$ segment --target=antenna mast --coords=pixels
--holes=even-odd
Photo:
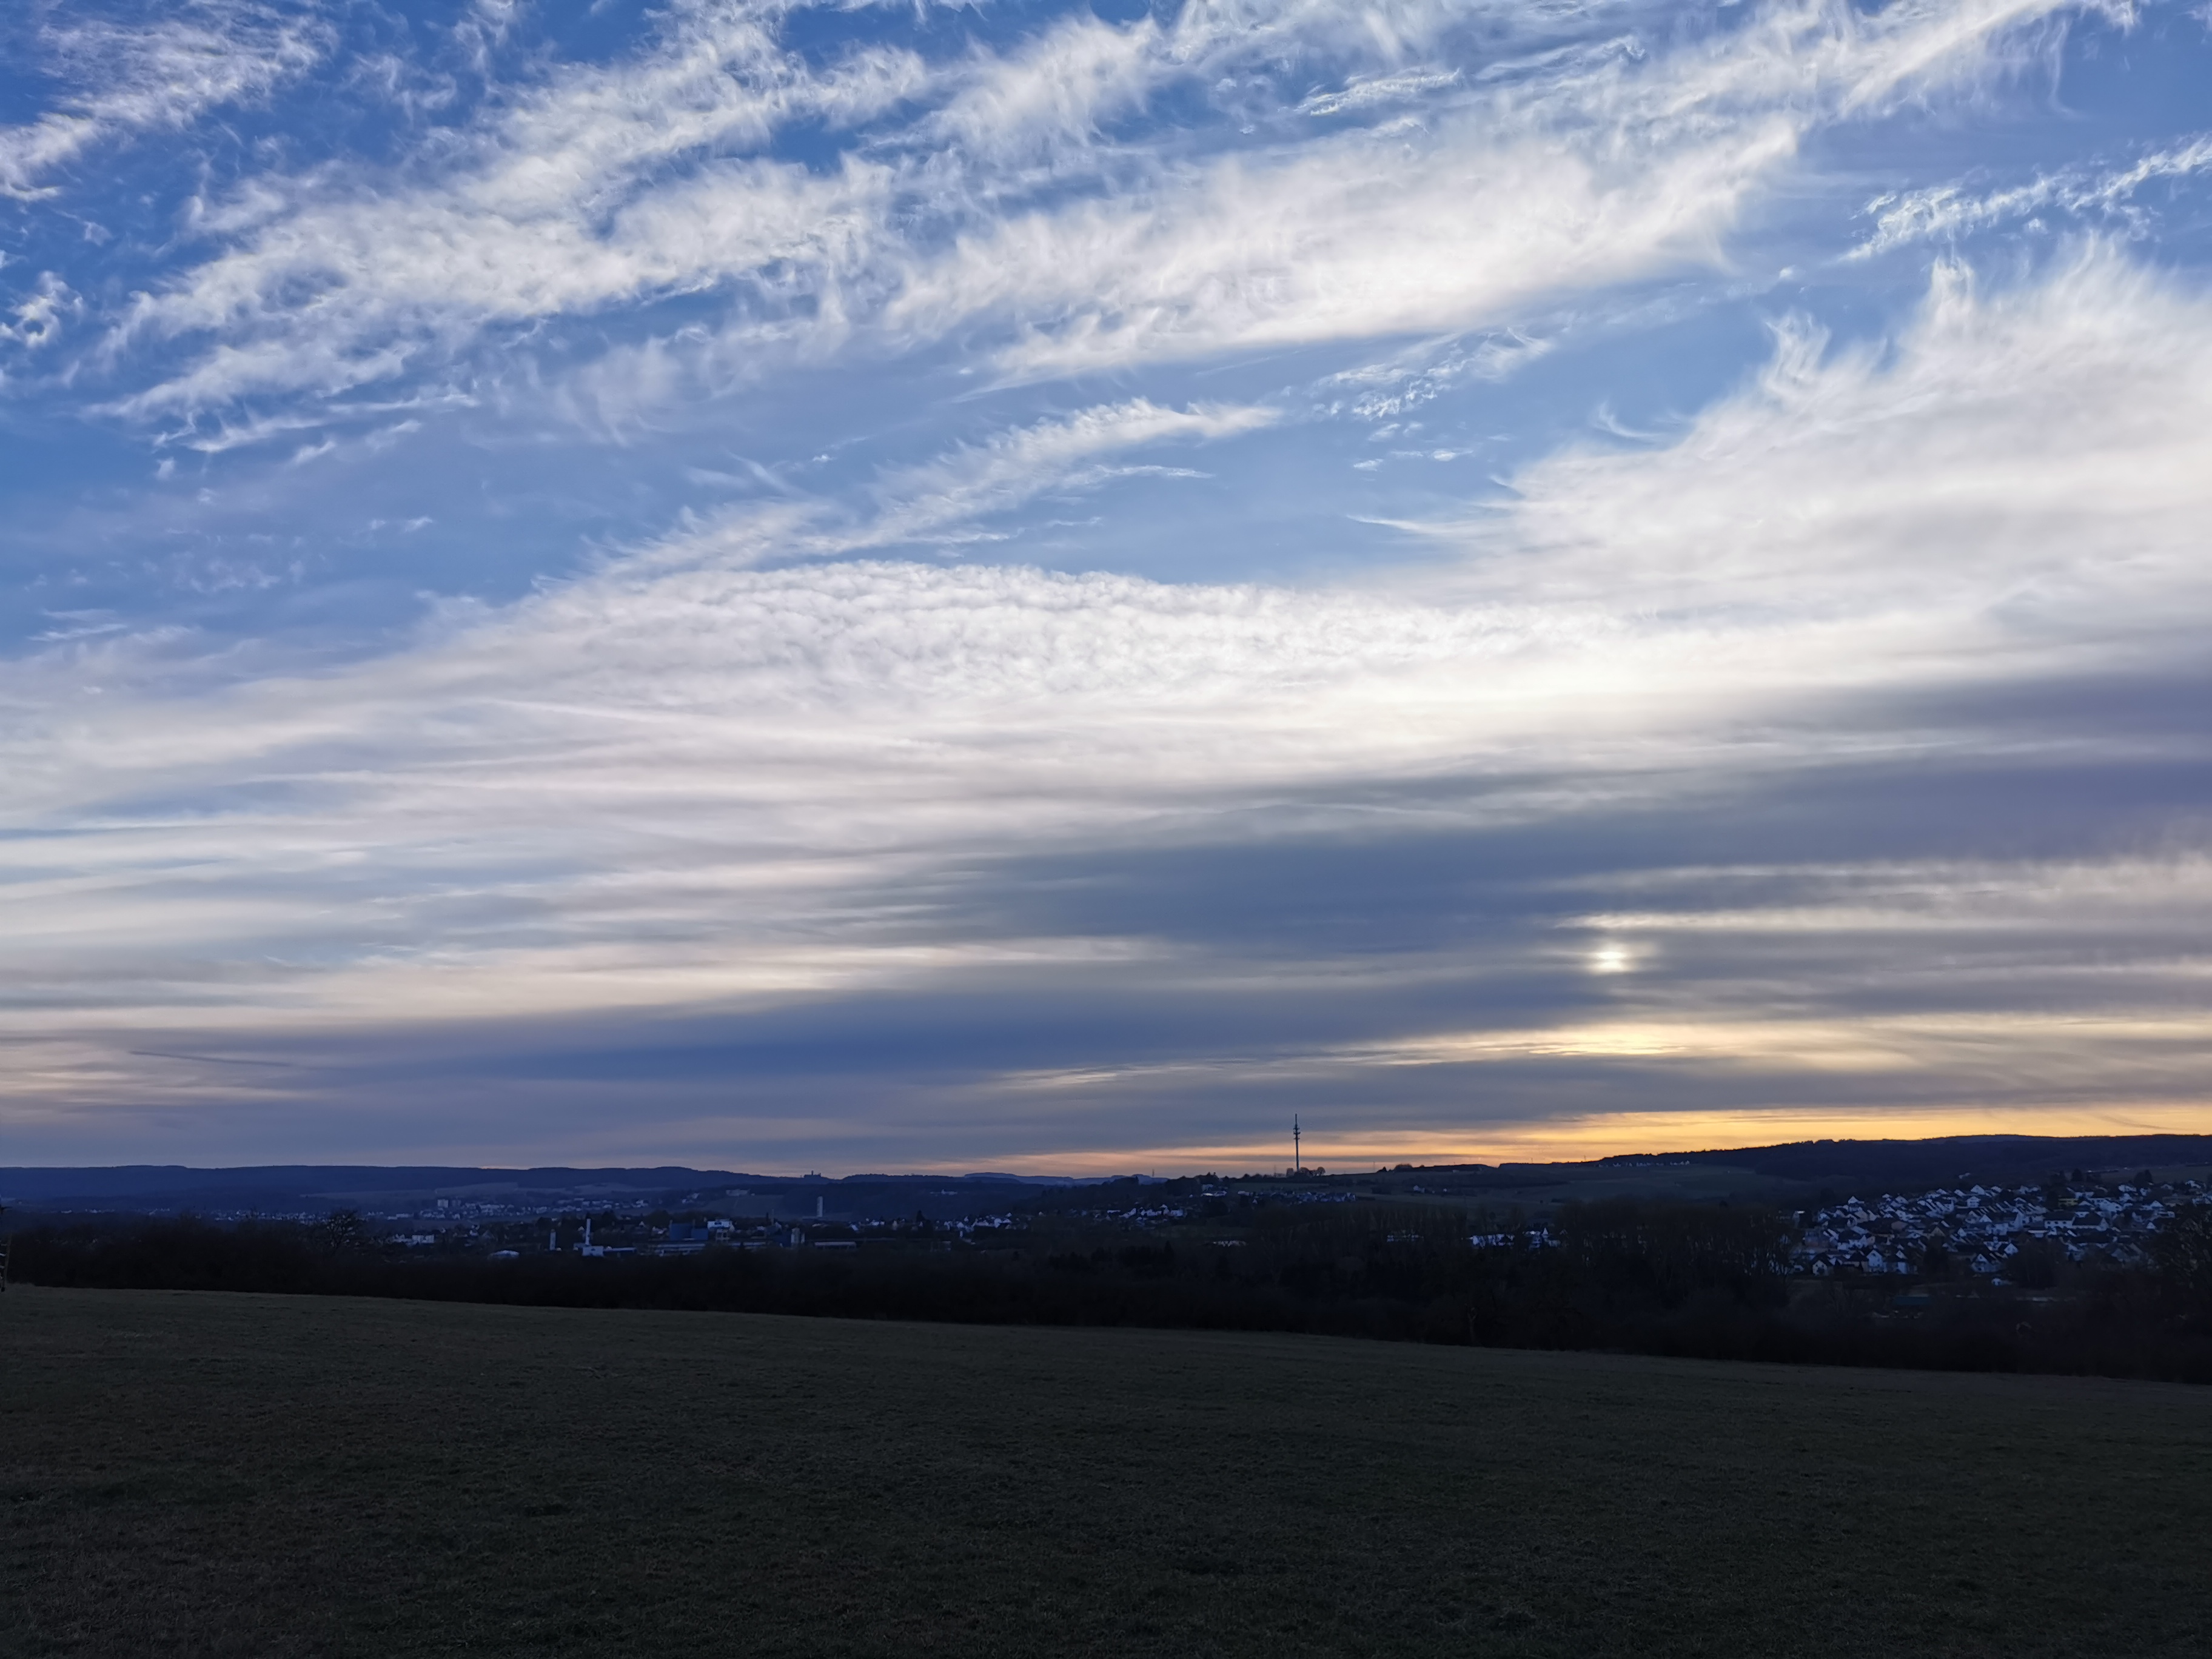
[[[1302,1138],[1297,1117],[1294,1113],[1293,1132],[1294,1151],[1294,1173],[1302,1173]]]

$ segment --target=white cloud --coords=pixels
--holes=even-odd
[[[2212,316],[2204,296],[2131,265],[2107,246],[2092,244],[2057,258],[2044,277],[1986,292],[1964,267],[1941,266],[1923,313],[1887,356],[1877,346],[1828,353],[1820,333],[1799,322],[1782,329],[1775,358],[1754,384],[1706,411],[1680,441],[1653,451],[1561,453],[1515,477],[1518,497],[1480,540],[1510,548],[1484,577],[1516,593],[1712,618],[1887,619],[1902,637],[1959,650],[1967,642],[2085,641],[2109,626],[2115,648],[2212,600],[2200,531],[2212,471]],[[1970,653],[1958,672],[1980,672]]]
[[[1379,362],[1331,375],[1316,389],[1328,401],[1322,406],[1328,413],[1346,413],[1363,420],[1389,422],[1468,381],[1502,381],[1554,349],[1553,341],[1513,331],[1470,341],[1425,342]]]
[[[64,318],[82,316],[83,300],[52,271],[42,272],[32,293],[12,307],[13,325],[0,325],[0,338],[29,351],[52,345],[60,334]]]
[[[2039,177],[2027,185],[1977,196],[1953,185],[1875,198],[1866,209],[1875,219],[1876,231],[1846,256],[1856,260],[1870,258],[1904,246],[1931,240],[1950,240],[2011,221],[2024,220],[2052,208],[2071,215],[2121,216],[2143,185],[2155,180],[2177,179],[2212,168],[2212,135],[2150,152],[2129,167],[2114,170],[2070,169]]]
[[[198,219],[202,234],[240,239],[176,286],[139,301],[111,344],[118,351],[136,337],[206,337],[213,343],[187,371],[118,405],[130,413],[188,411],[265,389],[331,394],[394,374],[429,349],[456,348],[490,325],[597,309],[787,265],[803,270],[842,263],[855,222],[880,215],[881,170],[852,161],[842,174],[817,179],[804,167],[743,156],[789,120],[814,118],[838,126],[882,111],[923,86],[927,72],[910,53],[865,50],[819,75],[779,49],[769,25],[749,6],[679,8],[654,49],[638,61],[567,70],[538,91],[500,102],[483,125],[426,158],[427,185],[338,167],[291,179],[264,179]],[[688,162],[672,180],[659,170]]]
[[[136,26],[87,21],[43,30],[40,44],[70,88],[55,108],[27,125],[0,127],[0,195],[28,199],[55,193],[51,176],[102,145],[136,132],[180,130],[204,111],[259,97],[313,65],[330,48],[330,31],[313,14],[222,0],[196,0]]]
[[[1297,105],[1298,112],[1310,116],[1324,117],[1411,101],[1460,84],[1462,76],[1458,70],[1411,70],[1382,76],[1356,77],[1338,92],[1310,94]]]
[[[1138,109],[1162,81],[1176,74],[1163,32],[1150,17],[1121,28],[1086,15],[1060,21],[1002,58],[977,58],[957,94],[921,125],[928,139],[959,147],[967,158],[1001,166],[1038,163],[1083,149],[1097,138],[1100,125],[1115,116]]]
[[[1618,53],[1568,63],[1546,79],[1469,91],[1438,107],[1424,130],[1364,129],[1267,151],[1172,167],[1112,197],[1018,215],[961,240],[951,255],[916,262],[885,312],[889,328],[927,339],[978,316],[1000,319],[1016,333],[1002,360],[1021,374],[1061,374],[1321,340],[1480,327],[1536,300],[1717,258],[1720,240],[1752,191],[1789,160],[1808,130],[1984,70],[2007,33],[2051,11],[2039,0],[1906,4],[1870,17],[1818,7],[1776,9],[1736,29],[1634,62]]]
[[[775,476],[754,467],[754,479],[775,490],[780,498],[765,506],[751,501],[713,516],[688,515],[674,532],[631,556],[639,568],[665,568],[704,562],[731,568],[780,559],[836,557],[915,542],[974,542],[990,535],[976,521],[1015,508],[1046,493],[1087,490],[1126,476],[1189,475],[1188,471],[1108,459],[1125,451],[1174,441],[1213,441],[1273,425],[1277,411],[1255,405],[1195,404],[1180,410],[1141,398],[1086,409],[993,434],[980,443],[961,446],[922,464],[890,468],[875,480],[872,511],[839,514],[830,502],[804,496]]]
[[[465,351],[487,331],[714,292],[734,359],[780,349],[816,358],[856,341],[896,350],[978,331],[1014,374],[1065,374],[1305,342],[1480,327],[1537,300],[1715,258],[1749,195],[1788,163],[1805,131],[1984,73],[2055,0],[1911,0],[1876,15],[1802,3],[1631,54],[1614,46],[1534,63],[1506,78],[1459,84],[1432,54],[1466,14],[1424,5],[1351,17],[1334,6],[1188,8],[1171,28],[1066,21],[1006,51],[932,64],[910,53],[872,48],[817,70],[781,46],[770,15],[731,5],[687,5],[635,58],[559,70],[393,172],[342,167],[251,181],[197,222],[222,249],[139,301],[110,343],[114,358],[169,340],[188,356],[115,406],[132,415],[208,410],[252,395],[324,398]],[[1348,59],[1365,88],[1419,100],[1422,124],[1316,131],[1273,87],[1274,53]],[[1101,128],[1168,88],[1212,87],[1228,124],[1110,139]],[[853,132],[834,164],[805,166],[758,153],[773,133],[802,119]]]
[[[1117,404],[1097,406],[1065,418],[1047,420],[958,451],[924,466],[893,471],[880,480],[878,492],[884,509],[853,545],[882,546],[915,538],[1018,505],[1047,490],[1091,488],[1125,469],[1099,464],[1099,456],[1173,439],[1218,439],[1255,430],[1274,422],[1274,411],[1255,406],[1196,405],[1185,410],[1165,408],[1140,398]]]

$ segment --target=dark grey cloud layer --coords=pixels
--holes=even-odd
[[[730,1009],[422,1024],[224,1042],[218,1056],[158,1055],[228,1100],[195,1108],[196,1132],[251,1138],[291,1113],[316,1124],[304,1143],[404,1145],[456,1116],[586,1148],[645,1137],[799,1162],[849,1137],[895,1162],[954,1162],[987,1145],[1069,1157],[1187,1146],[1197,1119],[1220,1146],[1265,1145],[1290,1110],[1308,1117],[1321,1144],[1369,1151],[1377,1129],[1451,1139],[1599,1114],[1706,1115],[2112,1105],[2115,1089],[2186,1098],[2202,1064],[2200,982],[2212,885],[2202,870],[2179,892],[2168,866],[2198,860],[2212,803],[2212,758],[2186,713],[2212,691],[2203,678],[2106,678],[1901,705],[1885,695],[1833,724],[1869,733],[1908,712],[1922,731],[1977,729],[1978,750],[1688,773],[1458,779],[1184,817],[1114,842],[968,861],[848,896],[866,945],[1142,941],[1138,958],[945,969],[902,988],[786,997]],[[1532,813],[1528,796],[1570,782],[1576,799]],[[156,1134],[161,1115],[114,1103],[118,1117]],[[1627,955],[1613,972],[1592,965],[1614,943]],[[1512,804],[1505,823],[1484,822],[1497,797]]]

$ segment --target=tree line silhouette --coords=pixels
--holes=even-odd
[[[1998,1287],[1965,1277],[1813,1282],[1785,1276],[1791,1232],[1780,1215],[1754,1208],[1618,1199],[1561,1206],[1546,1235],[1507,1230],[1456,1208],[1396,1202],[1239,1206],[1234,1244],[1196,1237],[1063,1229],[990,1249],[890,1243],[846,1250],[709,1249],[697,1254],[597,1259],[544,1250],[508,1258],[397,1249],[345,1211],[319,1223],[115,1218],[32,1226],[14,1235],[11,1268],[17,1281],[45,1285],[366,1296],[552,1306],[710,1310],[969,1322],[1176,1327],[1798,1363],[2065,1372],[2212,1382],[2212,1205],[2185,1210],[2160,1235],[2155,1261],[2131,1267],[2065,1264],[2044,1288]]]

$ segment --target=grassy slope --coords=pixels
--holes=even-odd
[[[984,1328],[313,1299],[16,1290],[0,1299],[0,1653],[101,1655],[1332,1654],[2200,1654],[2212,1648],[2212,1392],[2088,1380],[1852,1373],[1173,1332]]]

